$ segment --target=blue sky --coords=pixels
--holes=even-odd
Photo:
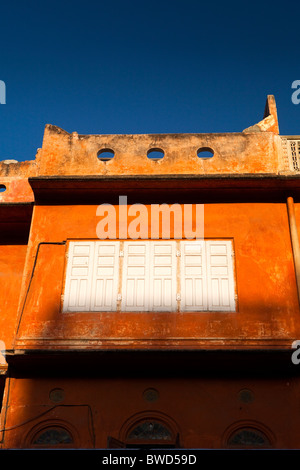
[[[239,132],[262,119],[267,94],[274,94],[278,109],[280,134],[300,135],[300,106],[291,102],[291,83],[300,78],[300,54],[299,1],[219,1],[175,0],[81,1],[77,0],[25,1],[0,2],[0,79],[6,83],[6,105],[0,105],[0,160],[6,159],[29,160],[35,158],[37,148],[41,147],[45,124],[54,124],[70,132],[76,131],[80,134],[178,133]]]

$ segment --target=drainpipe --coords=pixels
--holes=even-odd
[[[291,242],[293,251],[294,262],[296,278],[298,294],[298,299],[300,304],[300,253],[299,240],[296,221],[295,214],[294,201],[292,197],[287,197],[287,205],[289,221],[289,225],[291,238]]]

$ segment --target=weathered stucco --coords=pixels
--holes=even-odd
[[[93,448],[109,446],[109,437],[128,445],[129,430],[145,419],[157,420],[169,428],[174,442],[184,448],[229,448],[228,440],[232,432],[240,427],[257,429],[267,437],[269,446],[275,448],[300,448],[298,401],[300,386],[298,368],[291,363],[291,344],[300,337],[300,316],[296,250],[300,243],[292,235],[287,203],[288,197],[295,213],[295,224],[300,225],[300,178],[288,158],[279,129],[274,96],[268,96],[263,120],[241,132],[221,134],[85,135],[67,132],[53,125],[46,125],[42,147],[34,160],[26,162],[0,161],[0,188],[7,187],[0,195],[1,242],[0,247],[0,340],[5,342],[8,367],[0,367],[0,448],[32,448],[36,434],[46,428],[61,426],[73,436],[73,447]],[[118,198],[121,194],[128,196],[128,203],[144,203],[147,208],[154,203],[204,204],[204,238],[233,240],[236,312],[62,312],[68,244],[70,240],[96,240],[97,206],[103,203],[113,204],[119,217]],[[163,160],[153,161],[146,156],[149,149],[163,149]],[[97,157],[101,149],[113,149],[114,157],[105,163]],[[198,158],[197,151],[201,148],[213,149],[214,155],[211,159]],[[63,397],[57,401],[51,399],[53,390]],[[240,399],[244,390],[251,401]],[[1,401],[4,384],[5,388],[1,412]]]
[[[76,132],[69,133],[53,125],[46,125],[42,147],[37,153],[35,160],[26,162],[0,161],[0,185],[6,185],[6,191],[0,193],[0,202],[26,202],[34,199],[31,187],[28,183],[28,177],[49,176],[77,176],[166,175],[219,175],[278,174],[286,168],[281,153],[281,141],[278,135],[278,122],[274,97],[268,96],[266,110],[267,114],[261,122],[239,133],[211,134],[156,134],[134,135],[80,135]],[[153,161],[146,156],[149,149],[162,149],[165,155],[161,160]],[[97,154],[104,149],[112,149],[115,156],[109,161],[101,161]],[[208,159],[198,158],[197,151],[201,148],[211,148],[215,155]]]

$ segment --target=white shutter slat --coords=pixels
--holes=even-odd
[[[152,241],[150,247],[151,247],[150,258],[150,308],[151,311],[176,311],[177,307],[176,296],[176,241],[168,241],[158,242]]]
[[[149,308],[149,259],[150,247],[149,242],[136,242],[124,242],[124,257],[122,279],[122,300],[121,311],[147,311]]]
[[[92,281],[92,272],[93,262],[94,246],[93,242],[70,242],[69,245],[68,262],[66,276],[64,297],[63,310],[65,312],[86,311],[90,310],[91,291]]]
[[[95,242],[93,270],[93,278],[91,298],[91,311],[116,311],[117,307],[119,260],[120,241],[106,241],[104,242]]]
[[[196,240],[192,241],[180,241],[181,251],[181,311],[204,311],[208,309],[207,296],[207,286],[206,261],[205,242],[202,240]]]
[[[207,271],[208,285],[208,308],[212,311],[235,311],[234,286],[234,281],[232,257],[232,244],[230,240],[208,240],[206,243]]]

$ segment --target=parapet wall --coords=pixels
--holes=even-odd
[[[239,133],[203,134],[154,134],[132,135],[80,135],[76,132],[69,133],[54,125],[46,125],[43,140],[42,148],[38,150],[35,160],[24,162],[4,161],[0,162],[0,185],[5,191],[0,192],[0,203],[33,202],[34,196],[27,178],[39,176],[123,176],[188,175],[195,176],[238,175],[242,176],[253,175],[274,175],[291,173],[282,145],[282,140],[279,135],[276,105],[273,96],[269,94],[263,120]],[[151,149],[163,151],[163,158],[156,160],[148,158],[148,154]],[[103,161],[101,152],[109,148],[113,153],[113,158]],[[201,149],[209,149],[213,155],[211,158],[202,158]]]

